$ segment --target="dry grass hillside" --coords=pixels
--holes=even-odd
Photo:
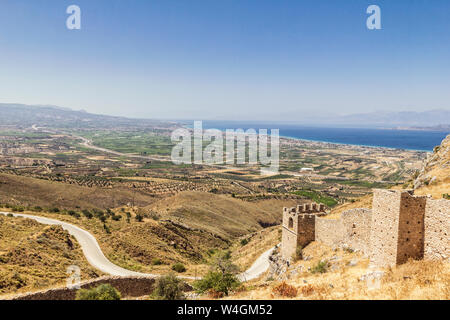
[[[240,237],[254,237],[261,232],[265,232],[263,226],[277,223],[281,220],[282,205],[295,205],[296,200],[262,200],[258,202],[248,202],[223,195],[197,192],[184,192],[177,195],[157,202],[153,205],[145,208],[123,206],[113,209],[108,215],[105,211],[105,223],[95,216],[87,217],[78,209],[78,216],[71,215],[69,211],[52,212],[34,212],[25,210],[24,213],[45,216],[68,222],[86,229],[95,236],[106,256],[114,263],[130,270],[163,274],[169,272],[174,263],[182,263],[187,267],[186,275],[198,275],[207,270],[207,262],[216,249],[237,249],[232,245],[240,241]],[[265,247],[267,242],[251,255],[247,255],[248,263]],[[2,211],[10,211],[12,208],[3,208]],[[138,215],[142,215],[142,222],[137,219]]]
[[[98,271],[93,269],[87,262],[76,240],[60,227],[54,226],[46,226],[29,219],[22,219],[0,216],[0,295],[21,292],[33,291],[58,285],[64,284],[67,278],[67,266],[76,265],[81,268],[81,275],[83,279],[93,278],[102,274]]]
[[[371,194],[358,198],[357,200],[356,198],[354,202],[348,202],[338,206],[331,211],[330,214],[325,217],[326,218],[334,219],[338,219],[342,213],[348,210],[359,208],[366,208],[371,209],[372,207],[372,203],[373,197]]]
[[[82,208],[99,208],[104,209],[118,207],[128,203],[133,199],[136,205],[143,206],[147,205],[156,200],[150,195],[134,192],[129,189],[123,189],[117,188],[111,189],[96,187],[86,187],[65,183],[8,174],[0,173],[0,203],[5,203],[29,206],[55,207],[71,209]]]
[[[339,299],[343,300],[364,299],[439,299],[446,300],[450,299],[450,264],[440,261],[436,262],[430,261],[411,261],[397,267],[382,270],[384,274],[379,283],[367,281],[366,275],[374,271],[368,268],[369,260],[357,253],[340,249],[334,250],[322,244],[314,242],[305,248],[303,254],[306,259],[291,264],[286,273],[279,279],[275,277],[270,278],[268,274],[260,279],[245,284],[244,288],[226,298],[229,299],[289,299],[312,300],[334,300]],[[318,266],[322,261],[322,267]]]
[[[416,193],[421,195],[430,194],[435,198],[442,198],[443,194],[450,193],[450,135],[445,139],[443,140],[440,146],[436,147],[432,155],[427,159],[423,168],[414,182]]]
[[[248,202],[228,196],[199,192],[183,192],[173,196],[159,201],[145,209],[154,212],[160,215],[162,219],[167,219],[190,227],[196,229],[203,229],[227,239],[258,231],[264,227],[280,224],[281,220],[282,207],[290,204],[295,205],[297,202],[293,200],[265,200],[258,202]]]

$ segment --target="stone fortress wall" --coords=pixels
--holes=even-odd
[[[385,190],[375,189],[374,193],[372,210],[366,209],[353,209],[342,213],[339,219],[324,218],[324,208],[315,204],[308,206],[317,210],[304,213],[304,208],[283,208],[283,216],[282,257],[286,260],[290,260],[296,253],[298,247],[303,247],[312,241],[319,241],[333,247],[347,247],[360,252],[369,257],[374,265],[383,267],[401,264],[411,258],[416,259],[448,259],[450,255],[450,200],[434,200],[426,196],[414,196],[413,191]]]

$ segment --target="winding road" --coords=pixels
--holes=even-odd
[[[15,217],[19,217],[31,219],[46,225],[58,225],[75,237],[80,245],[87,260],[93,267],[107,274],[114,276],[119,276],[124,277],[129,276],[152,277],[152,278],[161,276],[157,274],[135,272],[130,270],[125,269],[114,264],[105,257],[95,237],[87,231],[72,224],[54,219],[32,215],[7,212],[0,212],[1,215],[5,215],[11,214]],[[242,281],[247,281],[258,278],[260,276],[269,268],[269,257],[274,248],[271,248],[261,255],[248,270],[238,275],[238,278]],[[194,280],[197,278],[193,277],[184,276],[181,278]]]

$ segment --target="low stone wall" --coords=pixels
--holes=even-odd
[[[101,284],[109,284],[116,288],[121,293],[122,297],[139,297],[148,295],[152,293],[156,279],[155,278],[137,277],[103,277],[83,282],[79,285],[83,289],[87,289],[95,287]],[[70,289],[66,287],[62,288],[58,288],[37,292],[20,295],[11,299],[13,300],[75,300],[77,289]],[[187,284],[185,290],[189,291],[193,289]]]
[[[434,260],[445,259],[449,259],[450,255],[450,201],[445,199],[435,200],[428,199],[426,203],[424,222],[425,227],[424,242],[424,259]]]

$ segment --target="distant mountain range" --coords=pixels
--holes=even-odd
[[[313,118],[316,123],[321,124],[332,124],[342,126],[366,126],[392,128],[400,128],[404,129],[408,128],[423,129],[428,129],[447,130],[450,126],[450,110],[429,110],[431,111],[417,112],[378,112],[354,114],[342,116],[322,117]]]
[[[44,126],[71,127],[90,128],[126,126],[144,127],[170,124],[172,122],[146,119],[135,119],[115,116],[92,114],[83,110],[77,111],[56,106],[40,105],[8,104],[0,103],[0,117],[1,125],[15,125],[30,126],[34,124]],[[450,110],[432,110],[421,112],[383,112],[363,113],[340,116],[334,115],[314,117],[305,117],[298,121],[292,120],[286,122],[295,123],[301,125],[325,126],[334,127],[373,127],[398,129],[429,130],[450,131]]]
[[[83,110],[75,111],[68,108],[64,108],[55,106],[15,104],[5,104],[0,103],[0,125],[12,125],[24,127],[28,127],[35,125],[47,127],[70,128],[107,128],[128,127],[132,126],[137,128],[142,127],[153,127],[164,124],[166,126],[168,122],[146,119],[135,119],[105,115],[101,115],[89,113]]]

